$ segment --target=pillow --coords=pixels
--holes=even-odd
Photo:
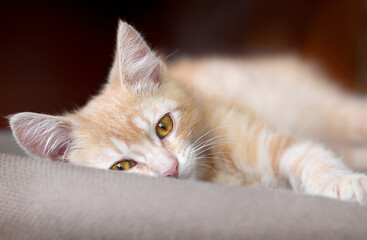
[[[169,178],[155,178],[112,171],[101,170],[61,163],[4,154],[0,154],[0,239],[176,239],[333,239],[365,239],[367,235],[367,208],[352,204],[324,198],[300,195],[286,191],[265,190],[236,186],[231,186],[188,180],[180,180]]]

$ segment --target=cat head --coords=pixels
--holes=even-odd
[[[164,63],[149,47],[137,31],[126,23],[119,21],[115,59],[107,83],[99,94],[91,99],[84,107],[74,112],[59,116],[53,116],[26,112],[17,114],[10,117],[10,125],[14,135],[20,146],[29,154],[38,158],[63,161],[104,169],[124,170],[124,172],[145,174],[155,176],[187,177],[192,174],[195,166],[195,148],[205,128],[202,124],[202,116],[192,95],[176,82],[169,79]]]

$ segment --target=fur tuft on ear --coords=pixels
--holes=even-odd
[[[118,61],[120,79],[123,85],[129,88],[132,88],[136,90],[142,90],[146,88],[159,86],[162,79],[162,73],[164,69],[164,65],[160,58],[150,49],[144,40],[136,30],[128,24],[120,20],[119,23],[117,39],[117,55],[115,61]]]
[[[72,145],[72,139],[71,135],[72,127],[72,123],[67,117],[55,116],[26,112],[10,116],[10,126],[15,137],[19,145],[29,154],[35,157],[45,159],[64,161],[65,153]]]

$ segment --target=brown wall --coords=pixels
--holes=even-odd
[[[210,53],[239,54],[251,52],[276,52],[294,49],[307,56],[319,59],[336,78],[341,85],[353,90],[366,90],[367,72],[367,54],[366,3],[361,0],[350,1],[340,0],[302,0],[298,1],[290,0],[277,1],[273,0],[203,1],[167,1],[132,1],[128,4],[115,5],[110,3],[102,4],[39,3],[22,1],[2,1],[0,10],[0,116],[22,111],[30,111],[50,113],[59,113],[85,103],[89,96],[97,91],[106,77],[112,59],[116,26],[119,17],[126,20],[142,32],[151,45],[167,54],[179,50],[173,57],[178,57],[183,54],[205,54]],[[0,128],[7,125],[5,118],[0,120]]]

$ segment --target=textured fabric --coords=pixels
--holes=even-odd
[[[13,136],[11,130],[7,129],[0,129],[0,152],[4,153],[13,154],[24,156],[26,156],[25,152],[24,152],[16,142],[16,141]]]
[[[232,186],[220,185],[194,181],[163,178],[153,178],[111,171],[100,170],[66,164],[0,154],[0,239],[151,239],[307,239],[367,239],[367,208],[324,198],[304,196],[285,191],[274,191]]]

